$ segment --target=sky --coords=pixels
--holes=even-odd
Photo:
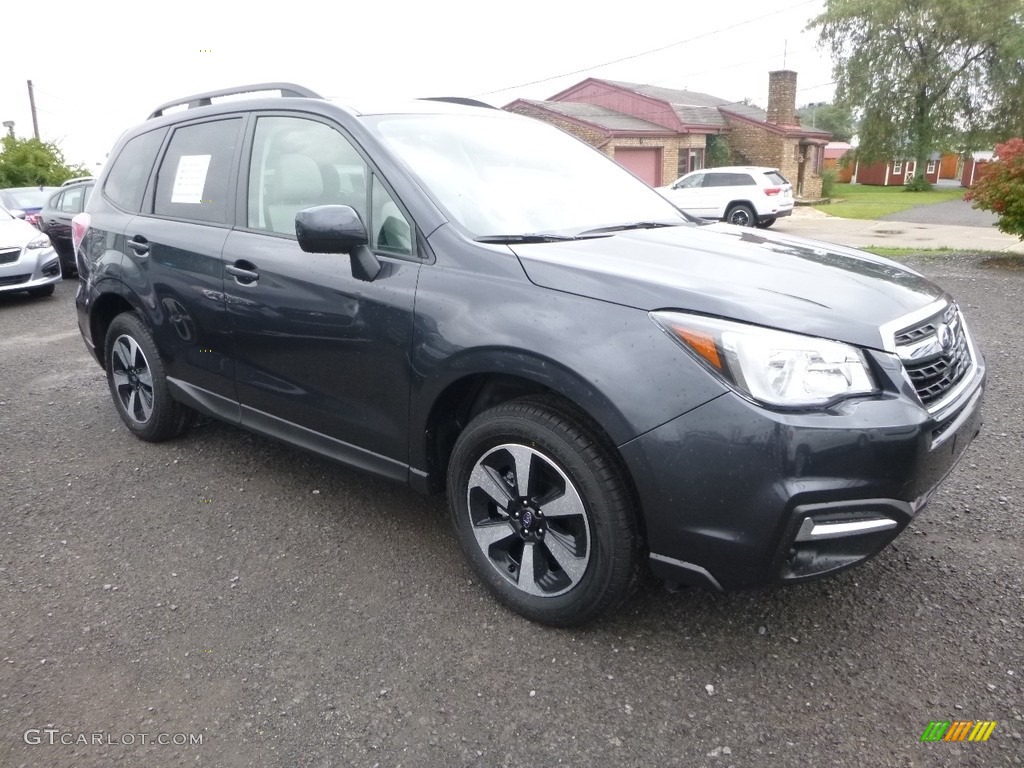
[[[23,16],[23,33],[4,35],[4,64],[0,71],[0,122],[13,120],[19,138],[33,135],[27,81],[33,80],[41,139],[57,142],[68,161],[97,171],[122,131],[142,121],[159,104],[195,93],[255,82],[292,81],[330,98],[359,100],[432,96],[470,96],[501,107],[516,98],[544,99],[589,76],[693,90],[737,102],[746,98],[763,107],[767,104],[768,71],[784,68],[798,71],[797,105],[832,100],[832,61],[806,26],[823,8],[824,0],[732,0],[728,3],[649,0],[628,13],[629,3],[601,7],[592,2],[520,0],[508,5],[462,0],[386,3],[221,3],[186,0],[165,4],[167,16],[157,16],[158,3],[116,0],[50,0],[46,14],[61,21],[40,26]]]

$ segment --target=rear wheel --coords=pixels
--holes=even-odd
[[[448,471],[449,505],[458,539],[477,576],[501,603],[531,620],[557,626],[581,625],[618,606],[632,591],[639,579],[639,542],[635,505],[610,447],[580,415],[558,402],[528,399],[501,404],[477,416],[458,438]]]
[[[137,315],[125,312],[119,315],[113,320],[107,332],[105,342],[105,356],[108,384],[115,406],[126,427],[139,438],[151,442],[159,442],[180,435],[188,425],[194,412],[171,398],[163,365],[149,330]]]
[[[54,241],[54,247],[58,254],[62,269],[62,273],[65,278],[69,278],[77,274],[77,266],[72,245],[69,243],[65,244]]]
[[[756,215],[753,209],[749,205],[743,204],[733,204],[726,213],[726,222],[737,226],[750,227],[754,226],[756,222]]]

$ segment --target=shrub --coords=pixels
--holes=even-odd
[[[838,172],[833,168],[823,169],[821,174],[822,178],[822,196],[828,198],[832,197],[834,193],[838,178]]]
[[[915,176],[912,180],[905,185],[906,191],[917,192],[927,191],[931,189],[933,185],[927,181],[924,176]]]
[[[1024,139],[1014,138],[1002,144],[998,144],[995,149],[996,159],[985,166],[985,171],[966,194],[965,199],[972,201],[975,208],[991,211],[999,216],[998,227],[1001,231],[1024,238]]]

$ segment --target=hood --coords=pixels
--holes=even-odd
[[[0,219],[0,248],[10,248],[15,247],[22,248],[28,243],[37,238],[41,237],[43,233],[25,221],[17,218],[9,219]]]
[[[689,311],[833,339],[865,347],[883,348],[880,326],[934,302],[944,293],[920,274],[889,260],[853,249],[802,238],[720,224],[625,231],[610,237],[551,243],[512,245],[530,280],[540,286],[645,310],[670,309]]]

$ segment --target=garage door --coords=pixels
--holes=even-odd
[[[615,148],[614,159],[619,163],[652,186],[659,186],[661,182],[661,148]]]

